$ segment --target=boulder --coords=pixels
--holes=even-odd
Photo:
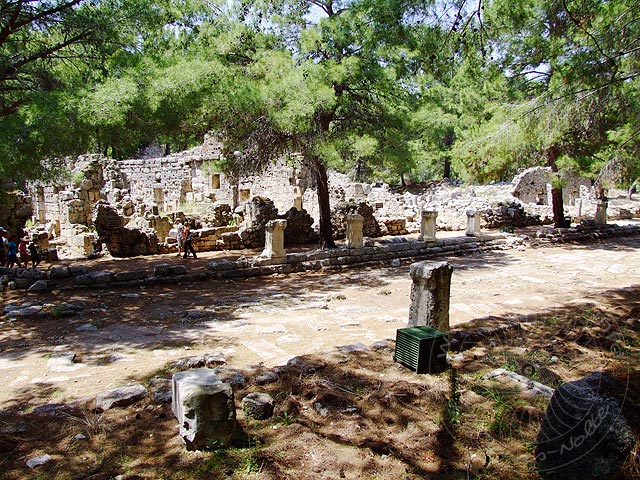
[[[576,381],[567,383],[557,388],[551,399],[538,435],[535,460],[538,472],[542,478],[560,480],[577,480],[610,478],[616,474],[631,451],[635,442],[634,436],[622,413],[620,399],[625,395],[625,386],[620,384],[612,377],[606,373],[598,372]]]
[[[142,384],[135,384],[129,386],[121,387],[98,394],[96,398],[96,409],[104,411],[112,408],[125,407],[133,404],[141,400],[147,396],[147,390]]]
[[[254,392],[247,395],[242,401],[243,410],[246,417],[258,420],[264,420],[269,418],[273,415],[274,407],[274,399],[269,394],[265,393]]]

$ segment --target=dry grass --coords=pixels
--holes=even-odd
[[[636,435],[640,432],[640,361],[640,288],[619,291],[615,305],[605,310],[587,306],[575,306],[524,319],[522,330],[500,338],[487,338],[457,355],[450,370],[435,375],[417,375],[393,361],[393,346],[347,354],[339,353],[304,358],[300,365],[280,368],[278,382],[259,387],[252,380],[262,368],[246,369],[247,382],[234,390],[241,434],[233,448],[208,452],[186,452],[177,435],[177,424],[167,404],[142,403],[130,408],[97,413],[87,404],[49,414],[0,412],[0,479],[186,479],[390,479],[427,478],[524,480],[537,477],[533,461],[534,442],[548,401],[539,397],[526,397],[511,386],[481,378],[494,368],[505,368],[529,374],[542,383],[557,385],[605,368],[626,382],[625,392],[618,392]],[[246,394],[256,390],[268,392],[277,400],[274,418],[261,422],[244,419],[240,402]],[[637,446],[623,468],[620,479],[639,478],[640,462]],[[45,452],[54,458],[44,466],[29,471],[24,462]]]

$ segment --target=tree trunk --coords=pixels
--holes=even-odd
[[[567,222],[564,216],[564,207],[563,202],[562,187],[552,182],[552,189],[551,193],[552,197],[552,205],[554,221],[554,228],[566,228],[570,226],[569,222]],[[560,153],[560,149],[554,145],[547,149],[546,153],[548,165],[554,174],[558,172],[556,161]]]
[[[335,248],[336,246],[334,240],[333,241],[330,213],[330,201],[326,168],[320,159],[314,159],[317,188],[317,194],[320,216],[319,220],[320,228],[320,248]]]
[[[444,168],[443,179],[450,179],[451,177],[451,161],[449,157],[446,157],[444,161]]]

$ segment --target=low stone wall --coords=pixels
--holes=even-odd
[[[206,268],[190,272],[184,264],[157,264],[151,276],[144,270],[114,273],[109,271],[91,271],[86,267],[53,267],[50,271],[0,268],[0,284],[14,288],[29,289],[34,292],[44,292],[53,289],[135,287],[187,282],[205,281],[215,279],[233,278],[323,270],[333,270],[354,267],[392,265],[434,258],[440,255],[467,255],[492,250],[512,248],[522,245],[526,241],[523,237],[507,234],[491,234],[493,235],[464,236],[441,239],[432,244],[400,238],[377,242],[373,245],[355,249],[341,248],[287,254],[285,260],[272,260],[259,257],[247,258],[242,257],[236,261],[222,260],[209,262]],[[627,236],[640,235],[640,226],[597,225],[588,223],[569,229],[547,229],[538,235],[534,242],[586,241]]]

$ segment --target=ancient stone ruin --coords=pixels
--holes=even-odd
[[[37,242],[41,251],[73,257],[89,256],[107,252],[119,257],[177,252],[174,226],[179,220],[191,226],[196,251],[259,249],[265,246],[265,227],[269,221],[286,220],[284,243],[288,246],[318,242],[319,214],[314,178],[306,169],[279,163],[260,175],[236,178],[220,171],[216,162],[223,158],[222,142],[211,134],[200,147],[163,157],[161,152],[146,152],[143,158],[116,161],[100,155],[87,155],[67,159],[68,175],[61,175],[57,182],[32,184],[28,195],[17,192],[2,201],[1,218],[8,228],[19,231],[29,222],[28,231]],[[508,194],[504,185],[468,186],[434,182],[399,193],[384,183],[353,183],[344,175],[329,171],[330,197],[333,237],[338,240],[346,238],[348,216],[357,214],[363,218],[362,231],[363,239],[424,232],[426,241],[434,241],[436,230],[465,230],[470,228],[466,211],[475,211],[472,235],[484,228],[511,230],[515,227],[552,223],[550,201],[551,175],[549,169],[539,167],[526,170],[515,178]],[[595,217],[600,224],[612,217],[611,207],[597,199],[590,181],[569,171],[563,174],[565,210],[575,222]],[[621,209],[618,213],[633,216],[634,212]],[[432,212],[427,224],[424,210]]]

